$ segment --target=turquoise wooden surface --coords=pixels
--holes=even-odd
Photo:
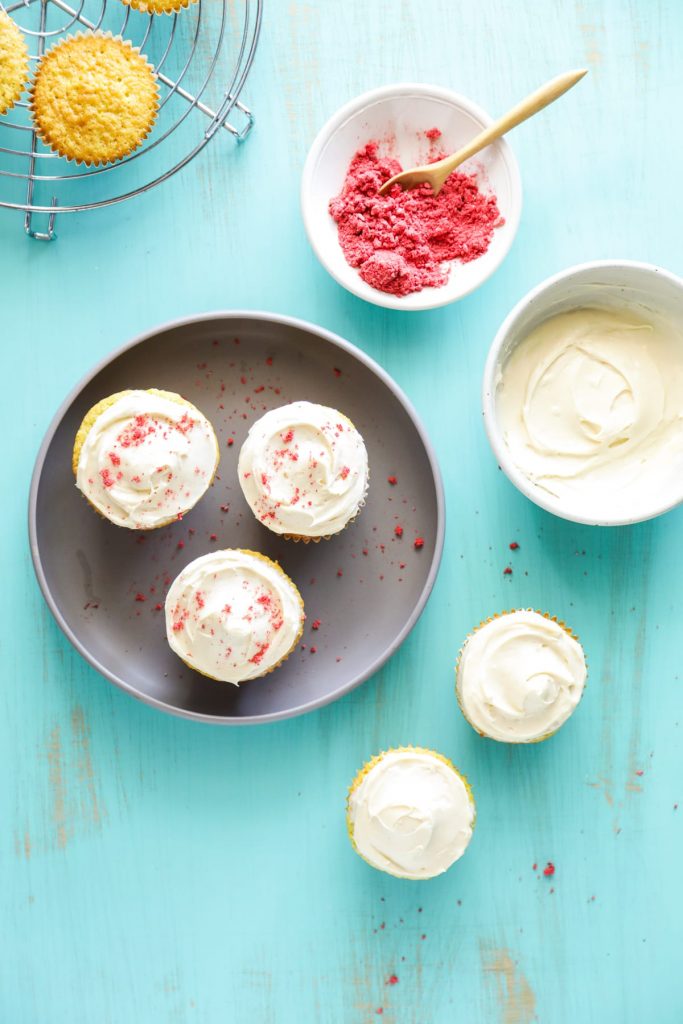
[[[683,9],[677,0],[479,0],[471,4],[434,0],[331,3],[269,0],[261,46],[246,94],[259,122],[244,148],[222,137],[182,174],[146,198],[105,212],[58,220],[59,241],[45,246],[23,238],[20,217],[0,211],[0,279],[4,396],[2,648],[0,830],[2,933],[0,1020],[3,1024],[242,1024],[351,1024],[376,1020],[406,1024],[627,1024],[679,1022],[683,1017],[679,978],[683,934],[680,631],[683,511],[641,526],[610,531],[574,526],[543,513],[519,495],[496,468],[480,425],[479,384],[487,346],[506,311],[532,284],[575,261],[613,256],[652,260],[681,273],[679,119]],[[442,461],[448,504],[447,544],[440,577],[424,617],[401,651],[376,678],[334,706],[282,725],[230,731],[171,719],[133,701],[96,675],[67,645],[42,603],[30,566],[25,527],[26,494],[35,451],[55,408],[82,372],[129,336],[176,315],[228,307],[262,308],[303,316],[340,332],[379,360],[402,384],[424,417]],[[586,62],[591,74],[575,91],[510,138],[522,167],[525,197],[521,229],[508,260],[486,287],[454,307],[416,316],[371,309],[343,291],[320,269],[306,243],[298,210],[298,179],[307,148],[322,121],[353,94],[395,79],[434,81],[467,93],[495,114],[556,72]],[[480,740],[458,715],[451,672],[459,642],[480,617],[512,605],[530,605],[563,615],[583,639],[590,662],[590,686],[573,721],[552,742],[513,750]],[[362,760],[389,744],[422,743],[447,753],[471,777],[480,815],[470,852],[451,872],[429,884],[402,883],[372,871],[351,852],[344,829],[344,790]],[[550,881],[531,869],[550,859],[558,870]]]

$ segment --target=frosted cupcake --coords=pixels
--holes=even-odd
[[[466,719],[479,734],[503,743],[534,743],[550,737],[567,721],[581,699],[587,674],[584,652],[578,640],[564,624],[549,616],[532,610],[515,610],[497,615],[483,623],[469,635],[460,653],[456,670],[456,691],[459,704]]]
[[[198,409],[175,393],[151,389],[123,391],[100,401],[86,415],[76,436],[72,464],[77,487],[100,514],[118,526],[139,530],[153,529],[166,525],[185,514],[196,504],[212,483],[219,461],[219,448],[212,425]]]
[[[368,456],[363,439],[348,418],[334,409],[308,402],[301,401],[270,411],[253,424],[241,449],[238,466],[239,481],[246,499],[256,518],[273,532],[295,540],[318,541],[338,533],[356,516],[364,501],[368,483]]]
[[[258,553],[241,549],[227,549],[209,553],[189,563],[172,583],[165,604],[166,631],[170,647],[189,667],[210,678],[236,685],[270,673],[286,659],[301,637],[305,617],[302,599],[297,588],[277,563]]]
[[[402,747],[382,752],[363,767],[351,785],[347,801],[347,828],[355,851],[373,867],[396,877],[414,880],[431,878],[444,872],[463,855],[472,837],[476,814],[474,801],[469,784],[447,758],[430,750],[418,747]]]

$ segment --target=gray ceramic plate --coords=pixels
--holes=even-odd
[[[94,369],[66,400],[52,422],[38,455],[30,492],[29,525],[31,551],[38,580],[53,615],[72,644],[103,675],[134,696],[158,708],[190,718],[232,724],[271,721],[310,711],[344,695],[375,672],[401,644],[421,614],[435,580],[443,548],[445,499],[434,451],[412,407],[392,379],[374,362],[343,339],[305,322],[261,313],[216,313],[168,324],[134,340]],[[211,419],[221,442],[221,462],[215,484],[189,515],[171,526],[144,534],[118,528],[98,517],[75,488],[71,468],[72,441],[85,412],[101,398],[122,389],[153,387],[181,392]],[[277,671],[238,688],[206,679],[183,665],[167,646],[162,606],[170,580],[193,558],[218,547],[244,547],[261,551],[277,560],[298,585],[305,602],[307,621],[302,644]],[[363,434],[369,453],[371,479],[367,503],[355,521],[333,540],[308,545],[281,540],[253,519],[236,479],[237,456],[249,427],[265,410],[303,398],[343,410]]]

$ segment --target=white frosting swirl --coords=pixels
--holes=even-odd
[[[117,525],[133,529],[152,529],[171,521],[191,509],[206,491],[212,481],[219,459],[218,444],[211,424],[194,406],[174,401],[154,392],[135,390],[122,396],[97,416],[81,447],[76,474],[76,485],[101,514]]]
[[[268,412],[251,427],[240,453],[238,468],[239,480],[246,499],[257,518],[275,533],[314,537],[323,537],[339,532],[356,513],[364,499],[368,478],[368,459],[363,439],[349,420],[334,409],[304,401],[300,401]]]
[[[227,549],[206,554],[189,563],[172,583],[166,599],[165,610],[167,638],[172,650],[187,664],[199,672],[217,680],[236,684],[264,675],[289,654],[300,635],[304,619],[303,605],[298,590],[276,563],[249,551],[238,549]]]
[[[430,751],[417,748],[385,752],[351,792],[348,803],[348,821],[353,841],[360,855],[374,867],[397,877],[416,880],[430,878],[442,873],[462,856],[471,839],[475,817],[474,803],[465,782],[455,769]]]
[[[458,662],[456,686],[459,701],[466,718],[478,732],[495,740],[512,743],[526,743],[541,739],[556,731],[570,716],[581,698],[587,673],[583,650],[579,642],[556,622],[532,610],[517,610],[497,617],[477,629],[465,642]]]
[[[504,439],[518,468],[534,484],[562,501],[567,513],[598,520],[636,516],[651,505],[653,491],[664,504],[674,504],[680,497],[683,472],[683,336],[671,325],[654,315],[646,321],[631,313],[585,307],[547,319],[516,347],[499,372],[497,383],[497,408]]]

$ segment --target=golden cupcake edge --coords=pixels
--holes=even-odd
[[[248,549],[240,548],[238,549],[218,549],[217,554],[221,550],[238,551],[243,554],[252,556],[275,568],[284,578],[293,589],[296,594],[301,611],[300,625],[299,630],[287,652],[274,665],[246,681],[251,682],[261,679],[275,671],[289,658],[302,638],[306,619],[303,599],[297,586],[282,568],[278,562],[259,552]],[[206,678],[219,683],[225,683],[225,681],[204,672],[174,652],[187,667]],[[244,684],[239,682],[238,687]]]
[[[396,747],[389,747],[373,757],[362,766],[357,773],[348,789],[346,801],[346,821],[347,831],[354,850],[361,858],[373,868],[377,869],[359,850],[355,841],[353,823],[351,816],[351,799],[353,794],[376,765],[380,763],[386,755],[393,753],[421,753],[431,755],[444,763],[455,773],[465,786],[473,813],[473,817],[471,827],[473,832],[476,824],[476,805],[472,789],[467,776],[456,767],[451,760],[444,755],[432,749],[420,746],[410,745],[404,745]]]
[[[98,30],[90,33],[79,32],[65,38],[49,49],[39,62],[30,89],[29,106],[37,133],[43,142],[61,157],[87,166],[114,163],[135,151],[148,136],[156,120],[159,107],[159,89],[154,68],[140,50],[127,40],[108,32]],[[130,108],[121,107],[116,111],[118,124],[115,131],[111,125],[112,109],[90,110],[90,116],[83,125],[75,115],[70,126],[55,108],[54,97],[68,95],[68,107],[77,110],[79,102],[87,108],[88,94],[92,95],[93,75],[99,73],[97,92],[110,96],[115,85],[119,94],[124,80],[136,96],[138,117],[132,119]],[[86,69],[89,73],[88,88],[82,96],[81,77]],[[106,135],[113,136],[114,142],[106,142]],[[108,67],[103,59],[104,54],[109,57]],[[84,67],[90,59],[91,68]]]
[[[0,8],[0,49],[3,53],[2,69],[0,71],[0,116],[12,109],[21,96],[29,80],[29,53],[27,44],[19,27],[5,11]]]
[[[457,703],[463,716],[472,729],[482,738],[496,742],[510,742],[492,737],[478,729],[467,715],[461,698],[459,680],[459,669],[463,653],[467,644],[479,630],[497,619],[522,611],[533,612],[552,622],[556,623],[569,636],[579,644],[583,653],[587,669],[588,663],[583,646],[578,636],[565,622],[554,615],[531,608],[513,608],[495,613],[483,620],[468,633],[459,650],[455,668],[455,690]],[[516,741],[517,745],[524,746],[543,742],[553,736],[559,731],[560,727],[532,740]],[[586,686],[585,682],[579,701],[583,698]]]
[[[76,478],[81,450],[88,434],[101,414],[122,398],[130,394],[133,389],[126,389],[104,398],[91,407],[85,415],[76,434],[72,456],[72,471]],[[216,450],[216,462],[213,473],[204,493],[213,485],[220,461],[220,447],[213,426],[206,416],[194,405],[177,393],[154,388],[143,389],[148,393],[159,396],[189,409],[206,420],[210,427]],[[147,527],[143,526],[135,528],[141,531],[159,529],[177,521],[177,516],[172,516],[157,524]],[[101,518],[107,519],[97,507],[83,494],[84,498]]]

